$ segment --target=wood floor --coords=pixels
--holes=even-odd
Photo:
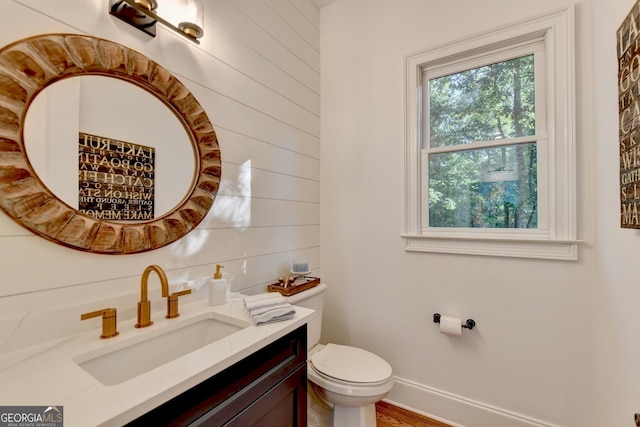
[[[383,401],[376,403],[376,411],[377,427],[451,427],[450,425],[434,420],[425,417],[387,403]]]

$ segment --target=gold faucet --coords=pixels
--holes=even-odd
[[[137,312],[137,321],[136,328],[141,328],[150,326],[154,323],[150,319],[150,314],[151,304],[147,297],[148,281],[149,274],[153,271],[155,271],[159,278],[162,289],[162,297],[168,297],[168,281],[165,273],[162,268],[156,265],[150,265],[143,272],[141,280],[141,299],[138,303]]]
[[[81,320],[85,320],[97,317],[102,315],[102,335],[99,337],[102,339],[111,338],[120,334],[117,330],[117,319],[116,308],[105,308],[97,311],[81,314]]]
[[[178,297],[180,296],[187,295],[191,293],[191,289],[187,289],[185,290],[173,293],[167,298],[167,313],[166,318],[169,319],[177,317],[180,315],[178,309]]]

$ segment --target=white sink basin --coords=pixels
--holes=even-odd
[[[205,318],[166,332],[158,331],[152,331],[141,341],[135,339],[109,346],[106,353],[93,351],[75,358],[76,363],[91,375],[103,384],[108,386],[119,384],[151,370],[243,329],[244,328],[217,319]]]

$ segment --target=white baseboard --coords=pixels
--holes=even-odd
[[[424,415],[428,417],[451,425],[455,427],[561,427],[556,424],[549,423],[479,402],[409,381],[395,376],[395,386],[384,400],[399,407]]]

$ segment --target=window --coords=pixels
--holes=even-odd
[[[574,260],[578,258],[575,222],[575,147],[573,125],[573,10],[569,8],[512,25],[471,38],[416,54],[406,58],[407,83],[406,202],[406,250],[437,252]]]
[[[422,109],[421,156],[424,162],[422,181],[426,194],[422,201],[423,223],[429,227],[512,228],[537,228],[537,145],[545,143],[546,137],[538,132],[544,129],[543,116],[543,104],[536,110],[536,99],[544,98],[544,89],[539,82],[536,88],[535,66],[541,67],[543,45],[541,40],[531,46],[525,46],[522,52],[493,52],[479,60],[490,64],[477,66],[471,61],[449,67],[424,67],[422,71]],[[508,59],[497,59],[506,55]]]

